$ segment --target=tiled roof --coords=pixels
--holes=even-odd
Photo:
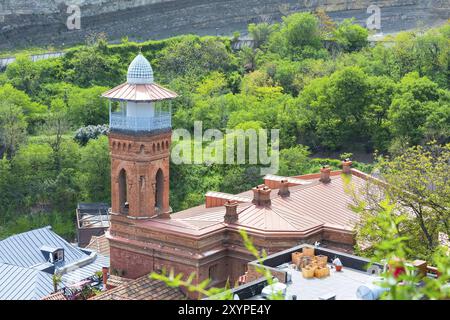
[[[13,265],[5,264],[0,263],[0,300],[38,300],[45,296],[46,296],[53,292],[53,288],[52,275],[45,272]]]
[[[102,98],[103,97],[114,100],[132,101],[141,102],[146,102],[159,101],[176,98],[178,95],[174,92],[163,87],[155,83],[147,84],[136,84],[124,83],[102,94]]]
[[[147,275],[105,292],[92,298],[92,300],[182,300],[186,299],[185,295],[177,288],[168,287],[164,282],[151,279]]]
[[[100,236],[92,236],[90,243],[85,247],[89,249],[90,249],[99,253],[103,255],[104,256],[110,256],[110,250],[109,241],[104,234]]]
[[[64,292],[58,291],[58,292],[51,294],[41,299],[44,300],[49,300],[56,301],[67,300],[67,297],[62,293]]]
[[[122,285],[131,281],[133,280],[131,279],[125,278],[113,275],[110,275],[108,278],[107,286],[109,287],[113,287],[114,288]]]

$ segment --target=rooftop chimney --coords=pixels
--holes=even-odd
[[[108,274],[109,268],[107,267],[102,267],[102,274],[103,278],[102,278],[104,290],[107,290],[107,288]]]
[[[254,194],[254,198],[252,202],[256,205],[261,206],[269,206],[271,203],[270,197],[271,191],[271,189],[267,186],[263,184],[252,189]]]
[[[237,212],[238,202],[233,200],[228,200],[224,205],[226,209],[226,213],[224,217],[224,222],[229,224],[234,223],[238,220],[238,216]]]
[[[349,159],[347,159],[342,162],[343,172],[345,174],[350,174],[351,172],[352,161]]]
[[[320,181],[323,183],[327,183],[331,182],[330,175],[331,170],[329,166],[325,166],[319,171],[321,172],[321,176],[319,180]]]
[[[286,197],[290,196],[289,185],[287,178],[280,181],[280,186],[278,194],[279,195],[282,197]]]

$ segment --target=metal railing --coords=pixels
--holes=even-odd
[[[137,132],[140,131],[151,131],[167,129],[171,128],[171,112],[159,112],[153,117],[130,117],[125,115],[121,113],[111,113],[110,118],[110,128],[112,129]]]

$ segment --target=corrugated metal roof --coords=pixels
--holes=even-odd
[[[15,235],[0,241],[0,262],[18,266],[31,268],[48,262],[40,249],[44,246],[60,248],[58,247],[64,248],[64,261],[57,264],[58,267],[62,267],[65,265],[78,261],[87,255],[79,248],[72,245],[51,230],[51,227],[46,227],[34,230]]]
[[[52,275],[41,271],[7,264],[0,264],[0,300],[38,300],[48,295],[53,292],[53,288]]]
[[[54,270],[53,265],[49,263],[42,252],[42,248],[48,248],[52,250],[55,248],[64,248],[64,261],[56,263],[56,271],[62,273],[62,283],[59,287],[64,287],[69,286],[91,277],[97,272],[102,270],[102,267],[109,267],[109,258],[101,255],[89,250],[79,248],[69,243],[52,231],[50,227],[45,227],[20,234],[12,236],[0,242],[0,299],[21,300],[40,299],[50,294],[53,290],[53,286],[52,275]]]
[[[80,267],[63,275],[62,276],[62,282],[63,286],[70,286],[88,278],[92,276],[97,272],[102,271],[102,267],[109,267],[110,263],[109,258],[97,254],[94,260],[88,264]]]
[[[124,83],[102,94],[102,98],[103,97],[114,100],[132,101],[145,102],[149,102],[166,100],[171,99],[178,97],[176,93],[161,86],[155,83],[147,84],[136,84]]]

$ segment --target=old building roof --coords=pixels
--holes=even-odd
[[[55,301],[68,300],[67,298],[62,291],[57,291],[59,292],[53,293],[43,298],[41,299],[43,300],[50,300]]]
[[[251,231],[278,234],[289,234],[293,233],[304,234],[316,231],[321,228],[330,228],[351,231],[358,218],[351,208],[352,196],[348,191],[349,187],[358,190],[365,184],[366,178],[364,173],[352,169],[349,186],[344,180],[340,171],[332,172],[330,183],[320,183],[318,175],[309,175],[293,177],[291,181],[296,182],[301,181],[302,185],[290,187],[290,196],[284,197],[277,195],[277,190],[271,190],[271,204],[267,206],[259,206],[248,201],[238,204],[238,220],[233,224],[228,224],[224,222],[225,209],[223,205],[209,208],[203,205],[192,208],[172,214],[170,219],[152,219],[139,225],[145,228],[161,228],[169,231],[189,233],[197,236],[223,228],[232,228],[243,227]],[[247,191],[236,196],[243,201],[251,196],[252,191]]]
[[[52,275],[45,272],[23,267],[0,263],[0,300],[38,300],[45,296],[46,296],[53,292]]]
[[[0,299],[36,299],[40,299],[50,294],[53,290],[53,281],[52,277],[54,273],[61,275],[61,281],[60,288],[69,287],[91,277],[103,267],[109,267],[109,258],[88,249],[82,249],[71,244],[52,231],[50,226],[12,236],[0,242]],[[49,254],[57,250],[63,250],[63,258],[54,262]]]
[[[140,102],[152,102],[159,101],[176,98],[178,95],[174,92],[163,87],[158,84],[154,83],[148,84],[134,84],[124,83],[102,94],[102,98],[103,97],[113,100],[131,101]]]
[[[131,281],[133,280],[131,279],[130,279],[111,274],[108,278],[107,282],[107,286],[113,288],[118,287]]]
[[[64,261],[58,262],[59,267],[78,261],[86,256],[86,253],[79,248],[72,245],[51,230],[51,227],[44,227],[8,237],[0,242],[0,262],[23,267],[33,268],[39,265],[47,264],[48,260],[41,250],[43,247],[47,246],[64,249]]]
[[[85,248],[90,249],[108,257],[110,256],[110,252],[109,241],[104,234],[100,236],[92,236],[90,243]]]
[[[151,279],[147,275],[105,292],[92,298],[91,300],[182,300],[186,299],[183,293],[177,288],[168,287],[164,282]]]

